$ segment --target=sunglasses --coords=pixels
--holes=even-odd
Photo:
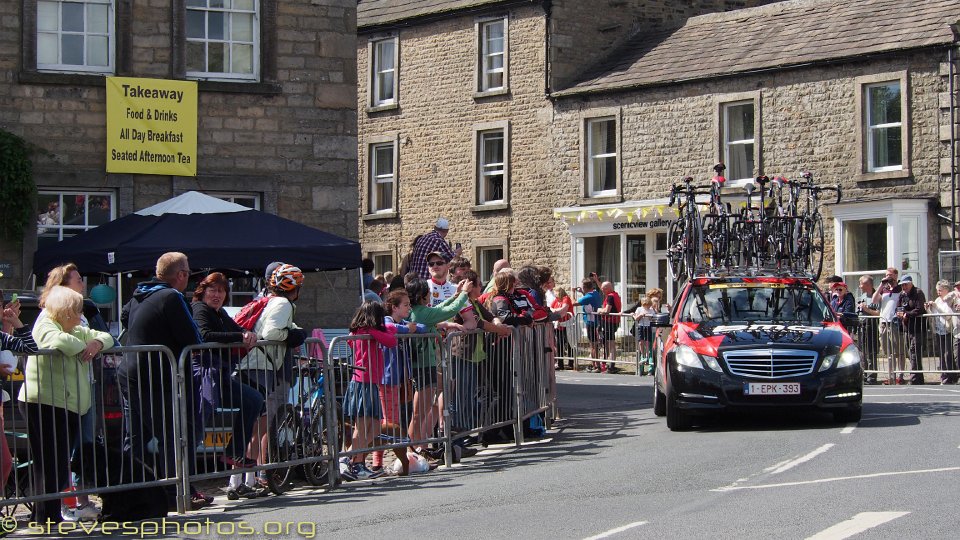
[[[432,261],[427,263],[429,267],[441,266],[446,264],[446,262],[444,261]]]

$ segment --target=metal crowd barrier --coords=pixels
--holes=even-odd
[[[960,315],[938,314],[925,314],[915,323],[902,324],[897,320],[888,323],[877,316],[860,316],[860,322],[854,334],[862,355],[865,375],[869,383],[882,381],[886,384],[893,384],[897,381],[908,382],[907,376],[920,377],[925,375],[940,374],[940,380],[934,380],[924,377],[926,384],[935,384],[945,380],[949,383],[960,381],[960,367],[958,363],[960,349]]]
[[[19,369],[3,384],[11,399],[4,406],[4,435],[11,462],[0,504],[7,515],[33,510],[36,505],[49,505],[41,512],[48,517],[60,514],[61,502],[69,506],[78,496],[101,495],[159,486],[166,494],[166,500],[159,503],[184,511],[177,464],[183,460],[180,443],[181,435],[179,389],[173,356],[168,348],[161,346],[114,347],[87,363],[78,356],[68,356],[54,350],[43,350],[35,354],[19,355]],[[123,357],[130,368],[118,370]],[[28,378],[38,380],[33,386]]]
[[[584,313],[581,307],[576,307],[574,316],[567,321],[555,323],[555,338],[558,355],[557,359],[571,369],[579,370],[582,365],[586,364],[588,370],[607,369],[611,366],[628,365],[633,367],[637,375],[651,374],[653,370],[653,344],[657,331],[643,321],[635,320],[632,314],[626,313],[607,315]]]

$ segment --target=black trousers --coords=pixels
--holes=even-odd
[[[69,486],[70,457],[72,448],[79,431],[80,415],[63,408],[33,403],[22,403],[22,410],[27,419],[28,429],[28,439],[33,461],[33,474],[35,490],[39,486],[39,493],[59,493]],[[59,498],[35,503],[32,520],[40,524],[48,519],[54,522],[62,521],[61,510],[61,500]]]
[[[910,366],[908,367],[912,371],[923,371],[922,359],[920,352],[920,347],[924,337],[922,333],[916,331],[912,332],[904,332],[904,337],[906,344]],[[912,373],[910,377],[911,384],[924,384],[924,373]]]

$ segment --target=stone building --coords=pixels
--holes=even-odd
[[[826,250],[824,273],[855,277],[894,266],[914,276],[928,292],[938,277],[938,251],[957,249],[948,220],[955,212],[957,161],[957,34],[960,4],[947,0],[796,0],[787,2],[683,2],[641,2],[443,2],[361,2],[358,12],[359,138],[362,244],[369,253],[395,257],[440,214],[452,219],[451,234],[483,268],[500,249],[517,264],[530,260],[556,267],[560,283],[577,280],[593,269],[614,282],[627,300],[655,285],[673,292],[666,268],[666,228],[675,215],[666,205],[670,186],[688,174],[707,182],[715,162],[726,162],[731,196],[758,174],[796,176],[812,170],[818,182],[843,186],[841,204],[825,202]],[[483,86],[489,79],[502,86],[493,92]],[[385,205],[384,186],[392,186],[389,202]]]
[[[7,54],[0,56],[0,128],[16,134],[34,147],[33,172],[39,195],[36,201],[25,201],[44,222],[26,231],[22,243],[0,242],[0,260],[7,268],[0,282],[6,289],[27,287],[35,247],[47,244],[193,189],[275,214],[349,238],[357,238],[356,187],[356,3],[349,0],[176,0],[169,2],[126,2],[115,0],[19,0],[0,3],[0,45]],[[106,173],[105,79],[112,76],[198,81],[197,177]],[[356,273],[310,274],[297,313],[304,326],[344,326],[359,289]],[[234,303],[241,303],[253,284],[239,279]]]

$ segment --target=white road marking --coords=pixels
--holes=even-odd
[[[845,539],[882,524],[904,516],[911,512],[863,512],[850,519],[830,527],[813,536],[807,538],[806,540],[840,540]]]
[[[644,525],[648,523],[647,521],[641,521],[632,523],[616,528],[607,531],[597,535],[586,538],[585,540],[597,540],[609,537],[633,528]]]
[[[856,425],[851,425],[853,426],[848,426],[842,429],[840,433],[841,435],[849,434],[853,433],[856,427]]]
[[[786,471],[801,464],[811,460],[817,456],[827,451],[835,445],[832,443],[828,443],[813,451],[801,457],[786,462],[772,470],[769,470],[770,474],[778,474]]]
[[[816,484],[848,480],[874,478],[889,476],[932,473],[960,471],[960,467],[946,467],[948,468],[927,469],[908,471],[900,471],[876,473],[843,477],[836,477],[814,480],[789,482],[751,486],[738,486],[732,485],[713,489],[710,491],[719,492],[752,489],[766,489],[773,488]]]

